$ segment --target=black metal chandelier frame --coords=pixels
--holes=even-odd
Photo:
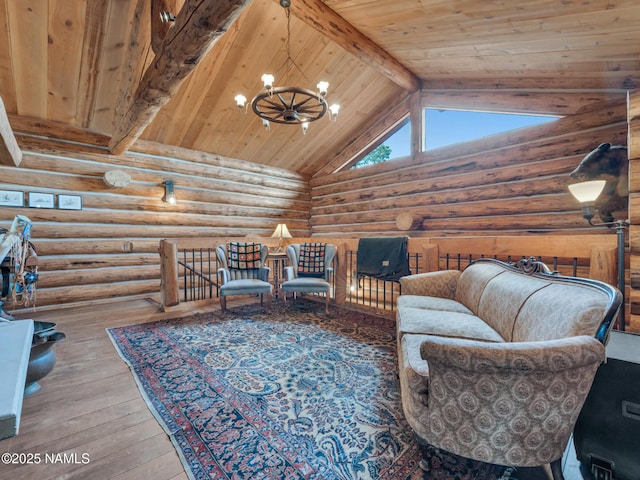
[[[297,87],[276,87],[269,91],[263,92],[255,96],[251,103],[253,112],[260,117],[271,122],[283,124],[301,124],[305,122],[312,122],[324,116],[328,108],[326,100],[315,92],[305,89]]]

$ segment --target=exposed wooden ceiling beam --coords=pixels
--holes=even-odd
[[[22,154],[12,130],[2,99],[0,98],[0,164],[14,166],[19,166],[22,159]]]
[[[160,51],[145,73],[130,103],[123,108],[115,110],[127,112],[118,122],[109,143],[109,150],[114,154],[121,154],[130,147],[151,122],[159,110],[170,100],[189,73],[197,66],[199,62],[236,19],[245,7],[249,4],[251,0],[187,0],[164,39]]]
[[[390,54],[358,30],[320,0],[292,0],[290,10],[295,16],[335,42],[347,51],[365,63],[375,68],[399,86],[410,92],[420,90],[422,81],[416,75],[403,65]]]

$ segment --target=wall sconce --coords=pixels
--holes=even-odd
[[[167,23],[176,21],[175,20],[175,16],[173,13],[166,11],[161,11],[159,15],[162,23]]]
[[[279,239],[278,246],[271,251],[276,252],[283,252],[282,242],[282,238],[293,238],[289,231],[286,224],[278,224],[275,229],[271,237]]]
[[[618,281],[618,288],[623,296],[618,318],[618,326],[621,331],[625,331],[625,239],[624,230],[629,224],[629,220],[619,220],[614,222],[592,223],[592,220],[595,213],[595,202],[603,190],[606,183],[606,180],[594,180],[568,185],[568,187],[572,195],[582,204],[583,212],[583,216],[591,226],[615,226],[617,235],[617,259]]]
[[[174,205],[176,204],[176,198],[174,189],[174,185],[173,181],[169,180],[165,180],[164,182],[165,192],[164,196],[162,200],[167,203]]]

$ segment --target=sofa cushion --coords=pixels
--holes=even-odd
[[[507,341],[512,341],[515,320],[524,302],[535,292],[548,285],[547,281],[507,271],[492,278],[486,285],[480,299],[477,314],[483,320]]]
[[[397,325],[398,337],[406,333],[432,335],[480,340],[494,342],[504,342],[504,340],[496,331],[475,315],[453,311],[435,310],[426,311],[421,308],[404,306],[397,309]]]
[[[448,311],[468,314],[473,315],[473,312],[459,302],[445,298],[431,296],[411,295],[401,295],[397,301],[397,307],[409,307],[418,308],[426,310],[431,310]]]
[[[604,316],[608,306],[608,295],[592,287],[570,284],[551,284],[531,295],[522,306],[515,323],[512,341],[517,342],[538,341],[549,340],[582,335],[595,336]]]
[[[470,264],[460,275],[456,289],[455,300],[461,303],[474,312],[478,312],[478,308],[481,296],[487,283],[496,276],[504,273],[505,271],[501,266],[489,264]]]

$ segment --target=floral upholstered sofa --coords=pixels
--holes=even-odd
[[[621,293],[603,282],[551,274],[541,262],[524,260],[515,265],[487,259],[472,262],[463,272],[450,270],[407,276],[400,280],[402,293],[398,299],[397,314],[398,353],[402,401],[407,420],[421,442],[461,456],[490,463],[526,467],[550,464],[555,480],[562,478],[560,462],[575,423],[598,367],[605,358],[604,344],[621,303]],[[424,458],[421,467],[429,470],[429,458]]]

